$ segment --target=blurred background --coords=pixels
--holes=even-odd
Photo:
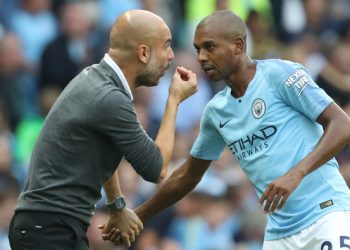
[[[86,66],[99,62],[108,48],[109,30],[119,15],[128,9],[146,9],[164,18],[172,32],[175,58],[169,71],[161,80],[159,86],[152,88],[138,88],[135,94],[135,107],[141,123],[147,132],[154,137],[159,127],[174,67],[182,65],[197,73],[199,91],[180,106],[177,121],[176,143],[172,163],[172,169],[180,165],[187,156],[198,131],[198,126],[202,111],[208,100],[224,87],[223,83],[210,84],[200,70],[192,44],[194,29],[202,18],[216,10],[229,9],[237,13],[245,21],[248,31],[248,52],[253,59],[278,58],[296,61],[304,65],[318,84],[350,115],[350,0],[99,0],[72,1],[66,0],[0,0],[0,250],[10,250],[7,237],[9,222],[25,177],[32,149],[46,115],[57,97],[68,82]],[[257,205],[257,196],[229,151],[225,152],[221,160],[213,163],[201,182],[191,194],[147,223],[143,231],[131,248],[137,250],[261,250],[266,217]],[[134,208],[150,196],[158,186],[141,180],[127,162],[121,162],[119,169],[121,186],[129,207]],[[103,198],[97,206],[88,234],[91,250],[121,250],[125,248],[102,241],[97,225],[106,222],[107,216]],[[342,175],[350,186],[350,151],[349,146],[337,155]]]

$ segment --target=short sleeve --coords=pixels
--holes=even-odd
[[[200,129],[199,134],[194,143],[191,150],[191,154],[193,157],[205,160],[218,160],[221,156],[221,155],[224,150],[226,145],[221,135],[215,126],[211,119],[211,112],[210,105],[207,105],[203,113],[200,124]]]
[[[318,86],[307,71],[302,65],[298,64],[294,64],[290,65],[286,64],[284,66],[284,76],[278,84],[277,83],[278,92],[282,100],[312,120],[316,120],[319,116],[333,101],[325,92],[325,91]]]
[[[159,177],[162,165],[162,156],[156,144],[147,134],[141,126],[139,122],[132,102],[125,94],[116,90],[107,93],[96,99],[94,104],[90,113],[93,128],[103,135],[107,136],[115,146],[117,146],[118,150],[133,167],[145,180],[155,182]]]

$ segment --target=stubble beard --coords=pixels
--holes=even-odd
[[[137,86],[154,86],[158,85],[159,81],[160,78],[162,74],[162,70],[157,61],[155,57],[152,52],[150,63],[149,61],[149,63],[139,74],[136,78],[136,82]]]

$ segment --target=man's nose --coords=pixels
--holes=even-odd
[[[169,62],[170,61],[174,59],[174,53],[172,49],[170,48],[169,47],[168,58]]]
[[[198,57],[197,58],[199,62],[207,61],[208,57],[207,59],[207,53],[205,51],[201,50],[198,52]]]

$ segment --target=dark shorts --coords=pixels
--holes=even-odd
[[[14,250],[63,250],[61,249],[70,250],[86,250],[89,248],[88,241],[86,236],[87,226],[77,219],[67,215],[56,213],[25,211],[20,211],[13,216],[9,230],[9,237],[11,248]]]

